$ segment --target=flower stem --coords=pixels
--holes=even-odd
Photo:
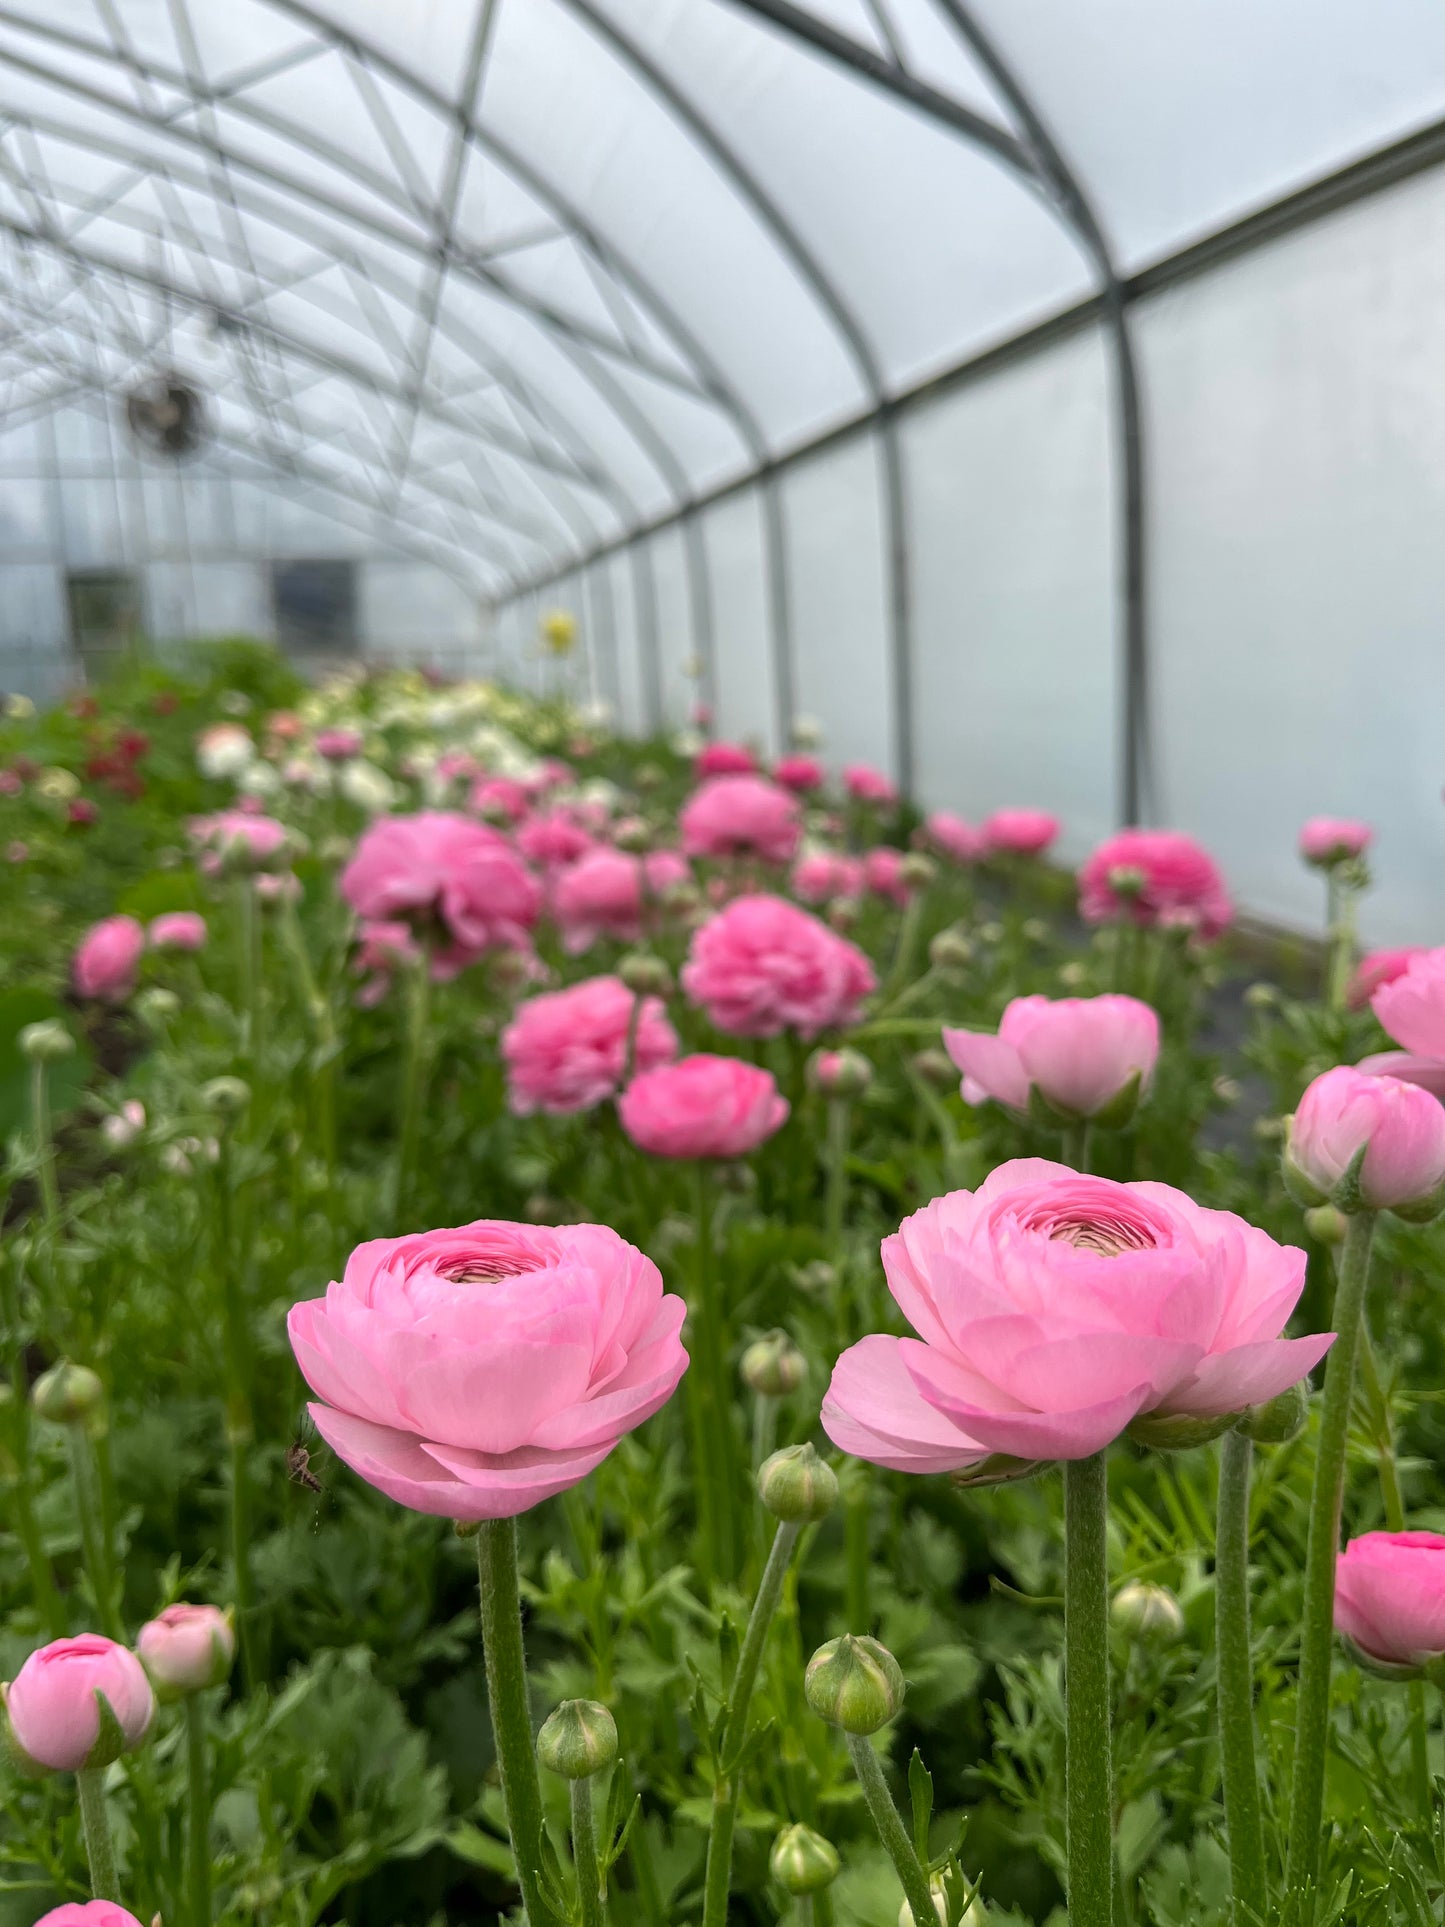
[[[408,1014],[393,1211],[393,1230],[402,1233],[412,1206],[413,1175],[416,1163],[422,1105],[425,1093],[429,1039],[427,1032],[430,1004],[430,958],[425,953],[411,968],[409,987]]]
[[[1265,1918],[1268,1906],[1268,1887],[1255,1750],[1248,1566],[1252,1441],[1238,1430],[1230,1430],[1223,1439],[1219,1475],[1215,1579],[1217,1686],[1224,1800],[1236,1927]]]
[[[541,1885],[542,1807],[527,1691],[518,1582],[516,1522],[511,1518],[482,1521],[477,1536],[480,1606],[488,1700],[508,1826],[529,1927],[560,1927],[557,1916],[545,1899]]]
[[[570,1782],[572,1846],[579,1891],[581,1927],[604,1927],[606,1912],[596,1834],[593,1782],[594,1776],[587,1775]]]
[[[712,1173],[705,1161],[699,1159],[693,1165],[697,1263],[697,1323],[700,1372],[698,1389],[703,1433],[709,1444],[709,1463],[699,1471],[712,1486],[715,1539],[710,1551],[712,1577],[732,1578],[736,1567],[737,1545],[733,1453],[729,1417],[731,1409],[726,1378],[727,1343],[715,1265]]]
[[[211,1927],[210,1793],[203,1696],[192,1692],[185,1701],[188,1790],[186,1857],[186,1878],[188,1909],[193,1927]]]
[[[1065,1463],[1065,1631],[1067,1890],[1070,1927],[1113,1927],[1111,1714],[1108,1669],[1107,1525],[1107,1478],[1105,1453]]]
[[[1337,1335],[1328,1357],[1308,1531],[1286,1885],[1301,1927],[1309,1927],[1315,1910],[1329,1719],[1335,1579],[1350,1412],[1375,1218],[1371,1211],[1352,1215],[1341,1254],[1332,1320]]]
[[[1088,1120],[1081,1119],[1063,1127],[1062,1132],[1062,1161],[1078,1172],[1086,1173],[1089,1167],[1090,1125]]]
[[[240,1261],[235,1242],[233,1172],[229,1129],[221,1134],[221,1149],[216,1171],[215,1258],[222,1294],[225,1385],[224,1404],[230,1478],[230,1540],[233,1592],[243,1685],[248,1692],[258,1685],[262,1668],[251,1565],[252,1527],[249,1453],[254,1436],[251,1332]]]
[[[937,1927],[937,1915],[928,1878],[894,1804],[877,1755],[868,1736],[845,1734],[848,1752],[880,1840],[894,1864],[916,1927]],[[1071,1908],[1070,1927],[1083,1927],[1082,1916],[1076,1921]]]
[[[49,1091],[49,1066],[38,1059],[30,1064],[30,1100],[32,1131],[47,1244],[53,1257],[58,1230],[60,1207]]]
[[[328,1203],[334,1186],[336,1162],[335,1070],[337,1047],[336,1029],[329,998],[321,991],[294,900],[283,893],[280,904],[280,924],[283,941],[293,962],[315,1038],[315,1058],[312,1071],[318,1133],[328,1178]]]
[[[76,1420],[66,1426],[67,1442],[84,1561],[101,1629],[107,1637],[123,1643],[124,1635],[117,1608],[114,1579],[106,1548],[94,1451],[84,1420]]]
[[[77,1791],[93,1896],[98,1899],[117,1900],[118,1884],[113,1842],[106,1807],[103,1786],[103,1768],[81,1768],[76,1775]]]
[[[738,1757],[745,1739],[751,1701],[768,1633],[780,1598],[788,1566],[801,1529],[799,1523],[779,1522],[752,1608],[729,1693],[727,1714],[721,1739],[706,1862],[702,1927],[727,1927],[733,1839],[740,1780]]]

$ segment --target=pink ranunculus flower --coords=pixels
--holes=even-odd
[[[792,870],[789,887],[801,901],[814,905],[826,903],[840,897],[858,897],[864,889],[864,868],[860,859],[829,850],[813,850],[801,856]]]
[[[5,1691],[5,1705],[13,1737],[25,1757],[41,1766],[60,1771],[77,1771],[88,1765],[106,1764],[118,1754],[103,1740],[99,1700],[107,1703],[119,1729],[120,1751],[132,1750],[145,1737],[154,1714],[154,1693],[141,1663],[128,1649],[107,1638],[89,1633],[53,1641],[29,1656]]]
[[[865,764],[849,764],[842,772],[845,789],[854,800],[887,807],[897,802],[898,789],[885,773],[873,766]]]
[[[259,799],[257,810],[240,807],[190,819],[186,828],[201,852],[200,867],[207,875],[219,875],[224,869],[264,870],[277,868],[284,864],[291,850],[290,833],[283,824],[259,811]]]
[[[87,931],[77,947],[72,960],[71,974],[74,987],[79,996],[120,1003],[134,990],[138,966],[145,949],[145,931],[136,919],[126,915],[113,915],[98,922]]]
[[[1038,994],[1014,999],[1005,1009],[996,1035],[961,1029],[943,1030],[944,1048],[963,1074],[962,1095],[971,1106],[993,1099],[1019,1112],[1027,1111],[1031,1087],[1054,1109],[1072,1118],[1095,1118],[1126,1101],[1129,1109],[1150,1087],[1160,1048],[1160,1028],[1155,1011],[1129,995],[1106,994],[1094,997],[1051,1000]]]
[[[360,1477],[411,1509],[467,1521],[512,1517],[579,1482],[630,1432],[667,1402],[688,1364],[679,1333],[687,1307],[668,1293],[654,1263],[606,1226],[547,1226],[485,1221],[361,1244],[323,1297],[293,1305],[287,1325],[298,1364],[317,1398],[309,1412],[327,1442]]]
[[[1306,821],[1299,834],[1299,851],[1306,862],[1317,867],[1328,867],[1363,854],[1373,840],[1373,831],[1370,826],[1357,820],[1316,817]]]
[[[35,1923],[35,1927],[142,1927],[142,1923],[132,1914],[117,1903],[103,1899],[93,1899],[83,1903],[69,1902],[49,1911]]]
[[[425,811],[414,814],[378,818],[364,833],[340,878],[341,894],[361,918],[380,921],[407,920],[418,933],[444,934],[448,959],[459,968],[493,948],[526,948],[541,908],[542,888],[505,836],[456,812]]]
[[[790,792],[760,776],[739,774],[709,778],[686,801],[678,817],[683,850],[691,857],[754,857],[782,865],[793,859],[801,834],[799,802]]]
[[[1230,1213],[1203,1209],[1182,1192],[1158,1183],[1119,1184],[1040,1159],[1019,1159],[997,1167],[977,1192],[955,1191],[916,1211],[881,1247],[889,1288],[918,1337],[867,1336],[839,1358],[822,1411],[823,1429],[841,1450],[893,1469],[926,1473],[962,1469],[998,1452],[1027,1461],[1092,1456],[1142,1417],[1205,1425],[1277,1395],[1307,1375],[1333,1342],[1333,1333],[1291,1340],[1279,1336],[1304,1286],[1305,1257]]]
[[[863,879],[865,887],[869,892],[899,907],[905,906],[913,892],[904,873],[904,853],[890,846],[880,845],[866,851],[863,860]]]
[[[534,796],[527,786],[518,780],[497,776],[484,776],[473,787],[470,797],[471,808],[490,821],[498,824],[515,825],[523,821],[531,812]]]
[[[925,842],[937,853],[959,865],[972,865],[982,860],[987,853],[988,845],[983,833],[953,813],[941,810],[930,813],[924,824]]]
[[[351,967],[363,980],[356,994],[356,1003],[363,1008],[372,1008],[381,1002],[388,992],[395,969],[417,962],[422,952],[409,924],[399,920],[365,919],[357,927],[357,944]]]
[[[1233,921],[1233,907],[1221,875],[1209,854],[1193,839],[1182,833],[1164,830],[1125,830],[1106,840],[1089,857],[1079,873],[1081,915],[1090,922],[1129,919],[1141,925],[1189,929],[1206,940],[1218,935]]]
[[[1445,1104],[1417,1084],[1340,1065],[1316,1078],[1304,1092],[1291,1123],[1286,1154],[1288,1172],[1314,1203],[1333,1196],[1355,1159],[1364,1152],[1358,1176],[1358,1199],[1367,1208],[1410,1212],[1412,1208],[1431,1209],[1445,1183]]]
[[[1334,1610],[1334,1626],[1368,1658],[1392,1666],[1415,1669],[1445,1652],[1445,1537],[1428,1531],[1373,1532],[1351,1539],[1337,1559]]]
[[[194,912],[180,911],[159,915],[150,922],[147,933],[150,949],[166,951],[197,952],[204,948],[208,940],[208,929],[204,917]]]
[[[520,1003],[500,1042],[507,1075],[509,1105],[516,1115],[541,1111],[559,1116],[593,1108],[617,1091],[627,1072],[627,1046],[636,1019],[633,1053],[634,1068],[645,1072],[673,1060],[679,1042],[659,997],[645,997],[637,1014],[635,994],[618,977],[607,974]]]
[[[807,794],[822,788],[826,777],[824,767],[815,757],[795,753],[781,757],[774,765],[771,773],[774,782],[796,794]]]
[[[647,903],[690,877],[687,862],[674,851],[658,851],[641,858],[610,848],[596,848],[565,869],[556,880],[552,898],[552,913],[562,932],[564,949],[571,955],[585,952],[601,935],[632,944],[643,936]]]
[[[574,863],[596,847],[594,838],[572,813],[561,808],[535,814],[522,824],[516,832],[516,845],[529,862],[550,873]]]
[[[1352,975],[1346,994],[1346,1006],[1352,1010],[1360,1010],[1371,1004],[1376,991],[1403,976],[1415,958],[1425,954],[1425,946],[1405,946],[1368,952],[1361,960]]]
[[[320,729],[314,738],[314,746],[318,754],[327,761],[336,762],[349,761],[360,755],[364,747],[364,738],[359,730],[340,727]]]
[[[236,1639],[231,1615],[212,1604],[177,1603],[167,1607],[140,1629],[135,1648],[157,1693],[163,1698],[179,1697],[221,1684],[228,1677],[236,1650]]]
[[[739,1036],[768,1037],[791,1029],[807,1042],[823,1031],[852,1024],[860,1014],[862,1002],[877,986],[873,967],[862,951],[804,910],[774,895],[754,894],[739,897],[695,932],[680,980],[689,1000],[705,1009],[716,1028]]]
[[[790,1111],[771,1073],[735,1058],[701,1053],[634,1077],[618,1101],[618,1115],[625,1132],[639,1148],[656,1156],[678,1159],[742,1158],[756,1149],[782,1126]]]
[[[988,852],[1032,856],[1041,855],[1057,838],[1060,827],[1058,818],[1047,811],[1029,807],[1007,807],[995,811],[986,818],[981,831]]]
[[[1371,1008],[1388,1034],[1407,1051],[1426,1058],[1445,1060],[1445,948],[1427,949],[1411,959],[1403,973],[1382,985],[1371,998]]]
[[[1445,1060],[1422,1056],[1404,1051],[1389,1051],[1371,1055],[1359,1061],[1354,1069],[1368,1076],[1389,1078],[1421,1087],[1445,1103]]]
[[[718,776],[754,773],[757,768],[756,758],[746,746],[724,741],[709,742],[698,752],[694,766],[696,776],[700,779]]]

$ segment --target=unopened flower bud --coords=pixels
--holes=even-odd
[[[1281,1000],[1279,991],[1275,985],[1263,981],[1248,985],[1243,994],[1243,1000],[1248,1007],[1257,1010],[1265,1010],[1277,1007]]]
[[[85,1422],[101,1409],[104,1401],[104,1388],[101,1380],[93,1370],[61,1359],[40,1376],[32,1388],[32,1403],[39,1416],[56,1424],[73,1424]]]
[[[1344,1214],[1331,1204],[1322,1204],[1307,1209],[1304,1214],[1304,1222],[1309,1232],[1318,1242],[1331,1246],[1342,1244],[1348,1231],[1348,1221]]]
[[[638,996],[665,996],[672,988],[672,974],[665,960],[651,953],[635,952],[624,957],[618,967],[618,974],[628,989]]]
[[[939,1927],[948,1927],[948,1903],[942,1877],[935,1875],[929,1883]],[[975,1897],[965,1909],[958,1927],[986,1927],[987,1915],[981,1901]],[[914,1927],[914,1916],[909,1902],[905,1900],[901,1906],[899,1916],[899,1927]]]
[[[837,897],[829,903],[825,913],[828,924],[836,931],[842,932],[852,928],[856,924],[862,907],[856,897]]]
[[[1087,966],[1079,960],[1073,960],[1062,965],[1057,973],[1060,984],[1071,992],[1080,989],[1087,983],[1088,971]]]
[[[916,851],[905,855],[899,868],[899,876],[904,885],[911,890],[926,890],[936,879],[938,871],[936,862],[925,853]]]
[[[616,848],[626,853],[639,854],[647,852],[652,846],[654,839],[652,828],[643,817],[632,816],[620,820],[613,828],[612,840]]]
[[[1127,901],[1135,900],[1143,893],[1148,881],[1144,871],[1136,866],[1120,865],[1108,869],[1106,880],[1108,888],[1114,896]]]
[[[1175,1595],[1162,1585],[1137,1580],[1126,1583],[1115,1596],[1110,1609],[1111,1619],[1116,1627],[1145,1644],[1162,1646],[1176,1643],[1183,1635],[1185,1627],[1183,1612]]]
[[[756,1393],[771,1397],[782,1397],[798,1390],[807,1379],[807,1361],[786,1331],[774,1330],[752,1342],[744,1351],[740,1363],[740,1374],[745,1384]]]
[[[840,1858],[830,1842],[805,1824],[795,1823],[784,1828],[775,1838],[770,1857],[770,1870],[774,1879],[787,1894],[795,1897],[813,1894],[830,1886],[840,1870]]]
[[[153,1026],[159,1026],[175,1016],[180,1010],[180,1000],[176,993],[162,986],[150,986],[143,990],[135,1000],[135,1009],[147,1023]]]
[[[850,1049],[816,1051],[808,1062],[808,1075],[815,1089],[831,1098],[856,1098],[867,1090],[872,1080],[872,1067],[867,1058]]]
[[[118,1112],[106,1115],[100,1122],[100,1135],[108,1148],[117,1151],[129,1148],[139,1137],[146,1125],[146,1113],[144,1107],[137,1099],[125,1100]]]
[[[1050,934],[1049,927],[1041,918],[1028,918],[1021,924],[1021,934],[1031,943],[1041,944],[1048,941]]]
[[[150,1678],[158,1698],[164,1700],[180,1698],[222,1684],[229,1676],[236,1649],[233,1614],[211,1605],[180,1603],[169,1606],[141,1628],[134,1647]]]
[[[65,1025],[59,1019],[49,1019],[24,1026],[17,1036],[21,1053],[33,1063],[48,1063],[58,1061],[73,1054],[76,1047],[74,1040]]]
[[[868,1636],[842,1635],[819,1648],[807,1664],[804,1683],[805,1696],[812,1711],[827,1722],[855,1735],[871,1735],[895,1718],[903,1703],[905,1684],[899,1663],[880,1643]]]
[[[613,1716],[605,1706],[593,1701],[573,1699],[562,1702],[541,1726],[537,1741],[537,1756],[543,1766],[569,1780],[583,1779],[608,1767],[618,1757],[618,1734]]]
[[[931,965],[940,972],[960,974],[964,971],[973,958],[973,946],[961,931],[950,928],[941,931],[930,941],[928,953]]]
[[[759,1471],[757,1482],[759,1495],[765,1508],[777,1518],[789,1523],[814,1523],[827,1516],[837,1502],[838,1480],[831,1467],[818,1456],[810,1443],[783,1448],[765,1460]]]
[[[231,1076],[222,1076],[209,1081],[201,1090],[201,1101],[206,1109],[223,1118],[233,1118],[245,1110],[250,1101],[251,1094],[250,1087],[241,1079]]]
[[[1309,1406],[1309,1396],[1306,1382],[1302,1382],[1290,1387],[1265,1403],[1249,1408],[1240,1419],[1237,1429],[1258,1444],[1284,1444],[1297,1436],[1306,1423]]]
[[[925,1083],[942,1090],[952,1090],[958,1087],[960,1079],[959,1072],[945,1052],[934,1046],[917,1052],[911,1060],[913,1069]]]
[[[996,921],[990,921],[981,926],[978,930],[977,935],[984,942],[992,945],[1001,942],[1005,933],[1003,925]]]

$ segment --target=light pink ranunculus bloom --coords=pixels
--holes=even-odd
[[[864,885],[868,891],[899,907],[905,906],[913,892],[905,877],[903,867],[905,859],[902,852],[890,846],[880,845],[866,851],[863,860]]]
[[[35,1927],[143,1927],[136,1917],[117,1903],[103,1899],[93,1899],[83,1903],[69,1902],[49,1911],[35,1923]]]
[[[360,755],[364,747],[364,739],[360,731],[348,728],[336,727],[319,730],[314,738],[314,746],[318,754],[327,761],[338,762],[348,761]]]
[[[840,897],[852,898],[861,895],[864,887],[863,862],[859,859],[829,850],[813,850],[801,856],[790,873],[789,888],[802,901],[813,905],[826,903]]]
[[[1057,838],[1060,827],[1058,818],[1049,812],[1029,807],[1006,807],[993,812],[985,819],[981,832],[988,852],[1034,856],[1041,855]]]
[[[1426,1058],[1445,1059],[1445,948],[1427,949],[1410,960],[1404,972],[1378,988],[1371,999],[1371,1008],[1388,1034],[1407,1051]]]
[[[547,1226],[487,1221],[361,1244],[323,1297],[293,1305],[287,1325],[298,1364],[317,1398],[309,1412],[326,1441],[360,1477],[410,1509],[465,1521],[511,1517],[576,1484],[672,1395],[688,1363],[679,1335],[686,1309],[683,1299],[666,1293],[654,1262],[605,1226]]]
[[[674,1159],[740,1158],[749,1154],[781,1128],[789,1113],[789,1104],[780,1096],[773,1074],[735,1058],[699,1053],[633,1078],[618,1101],[618,1115],[625,1132],[639,1148],[654,1155]]]
[[[1306,821],[1299,834],[1299,851],[1305,861],[1316,867],[1329,867],[1339,862],[1362,855],[1374,839],[1371,826],[1357,820],[1316,817]]]
[[[133,1653],[110,1639],[88,1633],[51,1642],[30,1655],[6,1690],[5,1700],[11,1731],[23,1754],[41,1766],[60,1771],[76,1771],[90,1763],[101,1764],[97,1751],[115,1757],[102,1746],[99,1698],[105,1699],[119,1729],[124,1750],[131,1750],[145,1737],[154,1714],[154,1695],[144,1669]]]
[[[1361,959],[1352,976],[1346,992],[1346,1006],[1352,1010],[1360,1010],[1371,1004],[1376,991],[1403,976],[1415,958],[1425,954],[1425,946],[1405,946],[1369,952]]]
[[[236,1650],[236,1639],[231,1616],[215,1605],[184,1603],[170,1605],[142,1627],[136,1641],[136,1652],[161,1698],[184,1696],[222,1683],[229,1674]]]
[[[1081,915],[1091,923],[1126,918],[1142,925],[1187,929],[1208,940],[1220,934],[1233,921],[1233,906],[1214,860],[1195,840],[1180,832],[1164,830],[1123,830],[1105,841],[1089,857],[1079,873]]]
[[[1150,1087],[1161,1044],[1158,1017],[1149,1005],[1126,995],[1107,994],[1089,998],[1049,999],[1038,994],[1015,999],[1005,1009],[996,1035],[961,1029],[943,1030],[944,1048],[963,1074],[962,1095],[971,1106],[993,1099],[1019,1112],[1027,1111],[1031,1086],[1056,1110],[1078,1118],[1095,1118],[1118,1101],[1135,1081],[1141,1097]]]
[[[881,805],[891,805],[897,801],[898,794],[896,786],[884,772],[873,766],[862,763],[846,765],[842,773],[845,790],[854,800]]]
[[[204,917],[195,912],[179,911],[156,916],[149,925],[147,934],[149,945],[153,950],[195,952],[204,948],[208,940],[208,928]]]
[[[124,915],[113,915],[98,922],[87,931],[76,948],[71,965],[72,982],[78,995],[110,1002],[122,1002],[134,990],[138,966],[145,949],[145,932],[137,919]]]
[[[118,1110],[103,1117],[100,1124],[100,1134],[108,1149],[119,1152],[127,1149],[137,1141],[146,1126],[147,1116],[144,1106],[138,1099],[128,1099],[123,1101]]]
[[[918,1338],[866,1337],[839,1358],[822,1409],[823,1428],[836,1445],[858,1457],[904,1471],[933,1472],[964,1468],[995,1452],[1027,1460],[1080,1459],[1103,1449],[1141,1415],[1210,1421],[1270,1399],[1303,1378],[1333,1343],[1333,1333],[1291,1340],[1279,1336],[1304,1286],[1305,1257],[1230,1213],[1203,1209],[1182,1192],[1158,1183],[1119,1184],[1039,1159],[1019,1159],[997,1167],[977,1192],[955,1191],[916,1211],[881,1247],[889,1288]]]
[[[647,903],[690,876],[688,865],[675,851],[657,851],[642,858],[602,846],[581,857],[558,875],[552,895],[552,915],[562,931],[564,949],[572,955],[584,953],[601,935],[632,944],[643,936]]]
[[[382,921],[408,920],[420,936],[427,924],[446,932],[450,957],[459,966],[494,948],[525,949],[541,908],[541,887],[508,840],[496,831],[453,811],[427,811],[380,818],[368,827],[340,878],[341,894],[362,919]]]
[[[1286,1156],[1290,1166],[1321,1199],[1331,1196],[1359,1152],[1365,1151],[1359,1175],[1359,1199],[1369,1209],[1395,1209],[1426,1204],[1445,1182],[1445,1108],[1437,1097],[1414,1083],[1339,1066],[1317,1077],[1304,1092],[1291,1123]]]
[[[754,773],[757,768],[756,758],[746,746],[725,741],[708,742],[697,754],[694,766],[696,776],[700,779],[717,776]]]
[[[1337,1559],[1334,1610],[1334,1626],[1369,1658],[1394,1666],[1417,1667],[1445,1652],[1445,1537],[1428,1531],[1373,1532],[1351,1539]]]
[[[634,1068],[644,1072],[674,1059],[679,1042],[659,997],[645,997],[637,1014],[635,994],[617,977],[607,974],[522,1002],[501,1036],[501,1052],[506,1069],[510,1109],[519,1116],[541,1111],[559,1116],[593,1108],[615,1093],[626,1075],[628,1038],[637,1015],[633,1048]]]
[[[1371,1055],[1359,1061],[1354,1068],[1361,1073],[1373,1077],[1393,1078],[1401,1082],[1416,1085],[1445,1102],[1445,1060],[1422,1056],[1404,1051],[1389,1051]]]
[[[932,812],[925,820],[924,831],[926,843],[939,854],[959,865],[972,865],[982,860],[987,853],[988,845],[983,832],[953,813],[941,810]]]
[[[809,913],[775,895],[753,894],[739,897],[695,931],[680,980],[688,999],[705,1010],[716,1028],[738,1036],[768,1037],[791,1029],[807,1042],[823,1031],[853,1024],[860,1015],[862,1002],[876,987],[875,971],[865,954]]]
[[[773,766],[771,774],[776,783],[796,794],[807,794],[821,788],[827,775],[821,762],[809,755],[795,753],[781,757]]]
[[[229,866],[249,870],[274,869],[284,864],[290,852],[290,834],[285,825],[257,810],[240,807],[190,819],[187,827],[192,840],[200,849],[199,867],[208,875],[216,875]]]
[[[678,819],[683,851],[691,857],[753,857],[779,864],[790,862],[795,853],[801,834],[800,807],[796,796],[762,776],[741,774],[713,777],[702,783],[683,806]]]
[[[528,861],[549,873],[576,862],[595,847],[594,838],[572,813],[563,808],[533,814],[516,832],[516,844]]]

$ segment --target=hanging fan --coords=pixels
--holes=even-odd
[[[145,451],[180,461],[196,453],[208,437],[206,400],[201,391],[174,370],[162,370],[140,382],[126,397],[126,419],[132,435]]]

